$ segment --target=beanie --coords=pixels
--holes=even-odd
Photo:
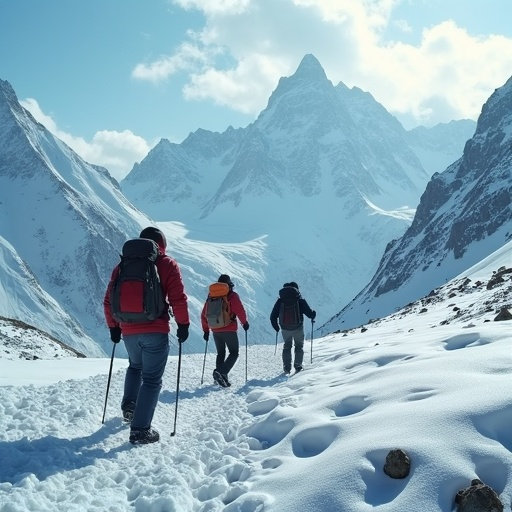
[[[159,229],[155,227],[150,226],[142,230],[138,237],[152,240],[158,244],[161,248],[165,249],[167,245],[165,236],[163,232]]]
[[[230,287],[234,287],[234,283],[231,280],[230,276],[226,274],[222,274],[218,279],[218,282],[221,283],[225,283],[229,285]]]

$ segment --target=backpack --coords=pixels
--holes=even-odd
[[[161,316],[166,310],[167,305],[156,265],[156,260],[159,254],[158,245],[152,240],[141,238],[126,241],[123,246],[118,275],[113,283],[110,294],[111,314],[117,322],[138,323],[150,322]]]
[[[234,317],[231,310],[229,301],[227,297],[230,289],[228,284],[216,282],[209,286],[209,292],[206,304],[206,318],[208,325],[208,327],[212,329],[225,327],[231,323]]]
[[[279,292],[279,296],[281,300],[279,315],[279,323],[281,327],[286,330],[293,330],[299,327],[302,323],[302,318],[300,312],[300,307],[299,300],[301,297],[300,293],[296,288],[289,286],[285,286]]]

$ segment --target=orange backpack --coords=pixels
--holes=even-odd
[[[216,282],[209,286],[209,294],[206,303],[206,317],[209,328],[213,329],[225,327],[231,323],[235,316],[231,312],[230,304],[227,297],[230,289],[228,284]]]

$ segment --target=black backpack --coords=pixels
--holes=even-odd
[[[299,290],[291,286],[284,286],[279,292],[279,296],[281,300],[279,315],[279,324],[282,329],[289,330],[297,329],[302,323],[302,317],[301,317],[299,300],[301,297]]]
[[[119,322],[130,323],[139,323],[150,322],[161,316],[166,310],[165,294],[162,289],[156,263],[159,253],[157,244],[153,240],[141,238],[126,241],[123,246],[119,271],[110,291],[110,300],[112,316]]]

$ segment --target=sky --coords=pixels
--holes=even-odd
[[[37,361],[20,359],[15,347],[0,353],[0,512],[108,511],[165,512],[296,512],[335,512],[454,511],[454,496],[476,478],[493,488],[508,511],[512,498],[511,368],[510,321],[494,322],[496,311],[489,311],[489,302],[498,310],[510,285],[510,273],[502,285],[488,291],[485,285],[453,295],[455,280],[438,290],[437,301],[430,301],[426,311],[420,314],[421,303],[413,305],[410,314],[397,314],[351,331],[313,339],[306,324],[304,371],[288,378],[281,373],[281,339],[274,345],[258,346],[242,341],[241,356],[230,375],[232,388],[219,388],[211,379],[215,356],[210,343],[203,354],[191,354],[184,343],[177,401],[177,355],[169,358],[153,425],[162,435],[159,443],[135,447],[128,443],[129,427],[121,422],[120,405],[126,361],[114,357],[111,383],[106,394],[110,359],[77,359],[55,350],[42,338]],[[459,277],[487,283],[496,269],[511,263],[512,241]],[[404,480],[392,479],[382,471],[388,452],[403,448],[411,460],[411,471]],[[471,319],[445,321],[455,306],[474,313]],[[17,332],[0,322],[0,347]]]
[[[486,99],[509,78],[512,67],[512,4],[507,0],[315,0],[167,0],[108,2],[101,0],[75,1],[0,0],[0,79],[10,82],[23,105],[43,124],[89,162],[107,167],[113,176],[121,180],[162,137],[178,143],[199,128],[222,132],[229,127],[247,127],[263,110],[280,77],[292,75],[306,53],[316,55],[331,81],[367,90],[409,129],[419,125],[430,126],[455,119],[476,119]]]

